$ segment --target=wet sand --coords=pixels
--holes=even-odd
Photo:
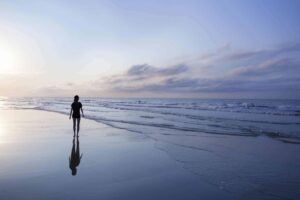
[[[78,140],[82,157],[75,176],[71,174],[69,163],[73,142],[72,121],[65,115],[43,111],[27,110],[1,110],[0,115],[0,199],[88,199],[221,199],[296,199],[300,197],[299,186],[300,170],[300,146],[296,144],[288,144],[265,137],[212,136],[208,134],[204,134],[195,141],[203,146],[203,149],[188,147],[176,147],[176,141],[172,142],[172,135],[166,135],[168,142],[158,141],[153,137],[114,128],[83,118]]]

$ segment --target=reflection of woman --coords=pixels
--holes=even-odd
[[[83,111],[82,109],[82,105],[80,101],[79,103],[79,96],[77,95],[75,96],[74,97],[74,102],[71,104],[70,117],[69,116],[70,120],[72,115],[73,121],[73,126],[74,136],[75,136],[76,124],[77,122],[77,135],[78,135],[80,127],[80,109],[83,117],[84,117]]]
[[[77,136],[76,139],[77,137],[76,141],[77,139],[77,145],[75,145],[75,137],[73,140],[73,144],[72,148],[71,155],[69,158],[69,166],[72,171],[72,175],[75,176],[77,172],[77,168],[75,167],[78,167],[80,163],[82,157],[82,153],[80,156],[79,140]]]

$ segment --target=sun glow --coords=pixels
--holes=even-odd
[[[18,57],[18,51],[17,51],[12,48],[6,47],[4,46],[0,47],[0,74],[14,74],[18,72],[19,64],[20,61]]]

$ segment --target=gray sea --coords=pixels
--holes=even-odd
[[[266,135],[271,137],[290,138],[300,138],[300,100],[268,100],[246,99],[236,99],[232,100],[226,99],[144,99],[136,99],[116,98],[110,99],[106,98],[84,97],[79,100],[82,102],[86,118],[94,120],[114,127],[144,134],[158,133],[167,134],[175,133],[179,135],[203,133],[233,135],[251,136]],[[72,98],[63,97],[51,98],[28,98],[0,98],[0,109],[33,109],[51,111],[66,114],[70,113],[70,106],[73,100]]]

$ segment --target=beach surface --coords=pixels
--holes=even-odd
[[[116,128],[83,118],[78,140],[82,157],[75,176],[71,172],[69,161],[73,145],[72,121],[66,115],[43,111],[31,110],[1,110],[0,115],[0,189],[0,200],[17,199],[120,199],[203,199],[300,199],[300,145],[290,140],[282,141],[265,136],[240,136],[209,134],[205,133],[189,134],[181,136],[169,134],[152,133],[147,135]]]

